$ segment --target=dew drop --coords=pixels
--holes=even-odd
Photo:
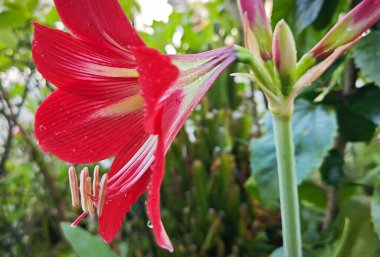
[[[44,125],[40,125],[39,127],[40,131],[44,132],[45,130],[46,132],[46,127]]]
[[[145,205],[148,205],[148,201],[145,201]]]
[[[147,226],[152,229],[153,227],[153,225],[151,221],[150,220],[147,222]]]

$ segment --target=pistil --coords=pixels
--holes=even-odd
[[[98,201],[97,213],[99,217],[101,216],[103,209],[105,201],[105,197],[107,185],[108,179],[108,175],[107,173],[103,175],[100,183],[100,187]]]
[[[91,177],[87,177],[85,183],[85,187],[86,199],[87,207],[88,211],[93,218],[95,216],[93,200],[91,198],[92,194],[91,193]]]

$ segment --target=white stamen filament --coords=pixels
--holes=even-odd
[[[157,145],[156,146],[157,140],[153,140],[154,144],[153,143],[152,147],[145,149],[149,152],[144,155],[142,160],[139,160],[134,163],[135,166],[140,165],[136,168],[132,168],[130,172],[134,171],[131,176],[127,178],[127,180],[122,183],[123,184],[117,185],[109,186],[109,190],[112,187],[111,193],[107,196],[110,198],[117,197],[123,195],[125,195],[125,191],[126,191],[132,187],[145,173],[153,162],[155,157],[154,158],[154,153],[156,149]]]
[[[94,199],[97,199],[99,192],[99,165],[96,165],[94,169],[93,178],[93,195]]]
[[[153,155],[149,156],[149,159],[144,162],[142,162],[137,170],[139,170],[138,174],[131,178],[125,183],[123,187],[118,189],[117,193],[109,196],[110,197],[115,197],[119,195],[125,195],[125,191],[126,191],[132,187],[145,173],[153,162],[154,160],[154,156]]]
[[[122,187],[117,189],[119,195],[120,194],[121,195],[125,193],[123,192],[127,190],[131,187],[137,182],[154,161],[154,152],[156,148],[157,147],[154,147],[150,149],[150,151],[140,163],[139,167],[135,170],[139,172],[134,172],[131,177],[127,178],[129,179],[123,183]]]
[[[130,172],[126,172],[128,168],[129,168],[134,164],[135,164],[138,159],[142,157],[144,158],[146,153],[151,151],[157,141],[157,136],[150,136],[145,142],[136,153],[128,162],[124,167],[117,172],[109,181],[112,186],[110,184],[110,188],[116,187],[121,184],[125,184],[124,179],[130,175]]]

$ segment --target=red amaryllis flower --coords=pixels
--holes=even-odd
[[[35,23],[33,46],[33,55],[36,66],[46,79],[59,88],[41,104],[36,114],[35,133],[41,148],[70,163],[87,163],[96,162],[117,155],[108,174],[104,176],[99,187],[97,171],[94,177],[95,186],[91,198],[91,180],[86,169],[81,174],[81,190],[83,214],[73,223],[77,224],[89,212],[94,213],[93,207],[98,207],[99,232],[106,242],[110,242],[117,232],[126,213],[141,194],[148,190],[148,213],[158,245],[172,252],[173,248],[162,224],[160,213],[160,186],[164,175],[165,155],[175,136],[193,109],[220,73],[235,59],[232,47],[226,47],[196,55],[164,55],[153,49],[147,47],[137,34],[124,14],[117,0],[55,0],[55,5],[64,24],[70,30],[71,34],[43,26]],[[78,200],[78,186],[72,183],[74,199],[74,206]],[[70,169],[71,181],[77,180],[74,170]]]

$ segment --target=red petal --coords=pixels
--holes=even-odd
[[[131,45],[138,46],[145,45],[134,29],[125,15],[118,1],[116,0],[61,0],[54,0],[55,4],[60,17],[67,28],[80,39],[90,42],[94,45],[111,46],[120,49],[125,49]]]
[[[102,113],[104,109],[115,103],[115,100],[101,101],[92,101],[72,95],[58,89],[47,98],[38,109],[36,114],[35,129],[35,133],[41,147],[44,151],[52,153],[61,159],[71,163],[89,163],[99,161],[117,154],[127,143],[132,144],[144,139],[145,133],[141,128],[143,125],[143,110],[134,111],[127,114],[109,115]]]
[[[182,71],[181,75],[173,87],[170,95],[166,97],[163,109],[161,124],[162,135],[164,135],[165,140],[164,142],[166,151],[176,135],[201,99],[219,76],[235,59],[231,46],[230,46],[199,54],[187,56],[180,55],[172,56],[173,62],[184,66],[185,67],[196,67],[189,70]],[[212,55],[212,58],[197,67],[190,63],[198,62],[205,58],[210,58]]]
[[[125,215],[130,209],[133,203],[136,202],[139,196],[146,191],[151,175],[150,163],[146,161],[153,156],[152,151],[144,151],[140,155],[139,152],[146,144],[146,142],[151,142],[155,143],[148,149],[154,150],[156,145],[156,137],[147,135],[145,135],[143,140],[135,144],[128,144],[121,153],[118,154],[113,163],[109,174],[109,182],[107,188],[106,202],[101,217],[99,217],[99,232],[100,234],[106,242],[111,242],[118,231],[125,216]],[[115,195],[115,186],[119,187],[126,183],[129,188],[126,190],[117,189],[116,198],[109,195]],[[131,183],[126,182],[134,175],[142,175],[138,179]],[[132,164],[128,166],[130,161],[134,160]],[[141,165],[146,168],[142,170]],[[140,164],[147,163],[147,166]],[[116,185],[118,183],[122,185]]]
[[[107,196],[109,199],[121,196],[125,194],[139,179],[147,170],[154,161],[154,153],[156,149],[157,143],[157,136],[149,135],[147,134],[142,137],[136,142],[128,142],[128,147],[130,152],[128,157],[126,152],[125,155],[125,160],[120,160],[122,163],[119,165],[113,165],[110,172],[109,176],[110,178],[108,182],[107,191]]]
[[[138,200],[139,196],[145,192],[148,186],[150,180],[151,172],[149,168],[145,173],[131,189],[122,197],[112,200],[106,201],[102,214],[98,219],[99,223],[99,234],[107,243],[111,242],[117,233],[121,226],[122,221],[125,219],[125,214],[130,211],[132,205]],[[118,159],[124,159],[122,153],[115,158]]]
[[[88,97],[95,97],[99,99],[107,99],[115,97],[120,98],[126,97],[138,93],[139,89],[137,78],[130,78],[119,73],[136,69],[136,64],[132,55],[128,53],[117,53],[113,51],[97,47],[94,47],[87,43],[77,39],[70,35],[64,32],[46,27],[35,23],[35,30],[32,50],[35,63],[38,69],[46,79],[58,87],[73,94]]]
[[[156,134],[158,133],[160,122],[156,117],[162,107],[161,103],[162,99],[166,92],[178,78],[179,74],[179,69],[171,63],[170,57],[162,54],[154,49],[143,47],[138,48],[134,48],[133,51],[135,53],[138,66],[139,77],[139,81],[141,85],[141,93],[145,100],[145,115],[146,113],[145,129],[147,133]]]
[[[149,197],[147,206],[148,208],[148,215],[153,226],[153,230],[156,240],[157,244],[162,248],[166,249],[171,252],[173,252],[173,247],[164,227],[161,220],[160,205],[160,190],[162,181],[164,176],[165,162],[165,149],[163,140],[161,136],[159,136],[157,148],[155,154],[155,161],[152,167],[151,185],[149,187]]]

